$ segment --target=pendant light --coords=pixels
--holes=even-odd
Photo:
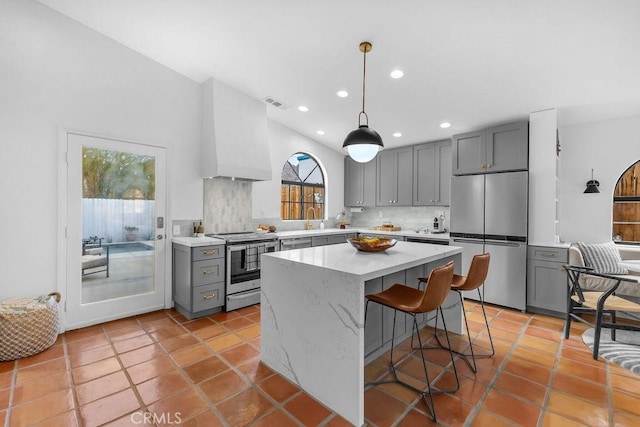
[[[599,188],[599,181],[595,180],[593,177],[593,168],[592,171],[592,179],[587,182],[586,185],[587,186],[584,192],[585,193],[600,193]]]
[[[345,139],[343,145],[343,149],[346,148],[350,157],[357,162],[364,163],[374,159],[379,150],[384,147],[381,137],[376,131],[368,127],[368,117],[365,111],[365,98],[366,66],[366,56],[367,52],[371,51],[372,47],[371,43],[366,41],[359,44],[360,51],[364,53],[363,79],[362,100],[362,110],[359,114],[358,119],[359,128],[349,133]],[[363,124],[361,120],[364,115],[365,123]]]

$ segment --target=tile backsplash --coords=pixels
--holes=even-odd
[[[204,179],[204,205],[203,222],[205,229],[205,233],[218,233],[244,231],[257,229],[258,224],[275,225],[279,231],[304,229],[304,221],[283,221],[279,218],[252,218],[252,183],[243,181],[234,181],[224,178]],[[445,219],[444,226],[449,230],[449,207],[365,207],[362,212],[351,212],[347,207],[345,211],[351,228],[371,228],[385,222],[389,222],[406,230],[418,228],[432,230],[434,217],[444,214]],[[326,228],[335,228],[335,217],[340,212],[330,212],[324,223]],[[312,220],[314,230],[319,228],[320,220]],[[188,230],[188,221],[182,227]]]
[[[204,215],[203,222],[205,229],[205,233],[219,233],[245,231],[254,229],[252,222],[252,186],[251,182],[242,181],[223,178],[204,179]]]
[[[396,226],[402,227],[403,231],[418,228],[432,230],[434,218],[444,214],[444,226],[448,231],[449,227],[449,207],[416,207],[408,206],[406,207],[377,207],[363,208],[363,212],[356,212],[350,213],[347,208],[347,213],[352,228],[369,228],[380,225],[384,222],[389,222]]]

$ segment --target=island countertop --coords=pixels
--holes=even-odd
[[[356,276],[362,280],[367,280],[385,275],[396,271],[403,270],[451,256],[462,252],[462,248],[455,246],[433,245],[399,241],[392,247],[383,252],[372,253],[359,251],[348,243],[299,249],[286,251],[263,254],[264,257],[271,257],[302,264],[336,271]]]

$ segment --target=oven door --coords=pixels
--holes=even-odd
[[[227,245],[226,291],[227,295],[242,292],[260,287],[260,257],[263,253],[274,252],[278,249],[278,242],[264,242]]]

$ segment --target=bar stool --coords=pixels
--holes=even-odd
[[[446,336],[447,329],[441,306],[448,296],[453,278],[454,263],[452,261],[443,266],[432,270],[427,281],[424,291],[401,284],[395,284],[385,291],[375,294],[366,295],[365,320],[369,302],[374,302],[390,308],[394,309],[394,316],[391,345],[390,364],[394,379],[380,382],[367,383],[367,385],[374,385],[388,383],[398,383],[420,394],[431,413],[434,422],[436,422],[436,414],[433,402],[433,394],[454,392],[459,389],[459,382],[453,354],[450,350],[450,354],[456,380],[456,388],[449,390],[439,390],[431,386],[428,373],[427,366],[423,351],[420,351],[427,387],[424,391],[401,380],[398,377],[393,359],[393,352],[395,336],[395,326],[397,311],[413,316],[413,333],[417,332],[420,347],[422,347],[422,342],[419,332],[416,315],[436,310],[436,319],[439,312],[442,319]],[[447,335],[447,342],[450,344]]]
[[[484,302],[480,291],[480,287],[484,282],[487,276],[490,259],[490,254],[487,253],[479,255],[475,255],[472,260],[467,276],[454,275],[451,286],[451,290],[456,292],[463,307],[463,312],[469,345],[470,353],[464,353],[451,349],[448,336],[447,337],[447,346],[443,345],[436,333],[436,340],[441,347],[449,350],[461,356],[473,373],[477,372],[476,358],[489,358],[495,356],[495,351],[491,336],[484,306]],[[491,354],[476,354],[474,351],[466,314],[463,303],[462,291],[472,291],[477,290],[483,313],[485,325],[491,346]],[[471,357],[473,364],[469,361],[469,357]],[[437,316],[436,318],[436,330],[437,328]]]

